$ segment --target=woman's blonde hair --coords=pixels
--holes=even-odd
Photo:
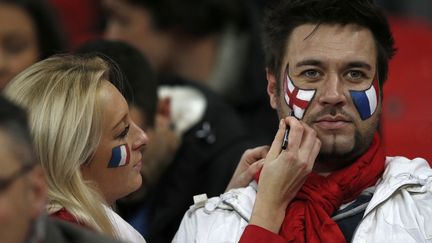
[[[53,213],[63,207],[79,221],[105,234],[116,236],[103,206],[106,202],[99,191],[89,182],[84,181],[80,168],[91,159],[97,147],[101,137],[102,117],[102,107],[99,101],[99,92],[103,81],[108,79],[110,71],[110,64],[98,57],[81,57],[65,55],[52,57],[34,64],[11,81],[4,91],[8,98],[25,108],[29,115],[29,121],[37,158],[45,172],[49,188],[48,199],[48,212]]]

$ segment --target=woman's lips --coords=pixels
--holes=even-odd
[[[138,162],[133,165],[133,169],[139,171],[141,170],[142,166],[142,157]]]

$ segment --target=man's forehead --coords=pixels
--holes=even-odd
[[[289,59],[294,59],[300,61],[308,60],[308,59],[325,61],[334,59],[337,60],[343,60],[371,62],[375,62],[376,58],[376,48],[372,33],[369,29],[353,24],[343,25],[333,24],[335,25],[325,24],[318,25],[314,24],[304,24],[294,28],[286,43],[286,48],[284,58],[285,65]]]

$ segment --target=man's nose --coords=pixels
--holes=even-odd
[[[120,39],[119,31],[119,27],[116,25],[110,22],[108,22],[104,31],[104,38],[111,40],[115,40]]]
[[[319,102],[323,105],[341,106],[345,105],[347,101],[343,88],[343,82],[342,77],[336,74],[331,74],[324,83],[321,89],[319,100]]]
[[[5,55],[1,49],[0,50],[0,72],[4,72],[5,68],[6,70],[7,59]]]
[[[10,80],[8,79],[12,78],[8,75],[10,75],[10,70],[8,70],[8,62],[7,58],[1,50],[0,51],[0,91],[3,89]]]

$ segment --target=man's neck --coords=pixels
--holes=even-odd
[[[324,164],[318,163],[320,162],[315,162],[313,169],[313,171],[319,174],[319,175],[326,176],[330,175],[331,173],[335,171],[335,169],[333,168],[331,168]]]
[[[334,172],[342,169],[352,164],[355,161],[342,161],[339,159],[336,159],[332,160],[316,160],[313,169],[313,171],[323,176],[327,176]]]

